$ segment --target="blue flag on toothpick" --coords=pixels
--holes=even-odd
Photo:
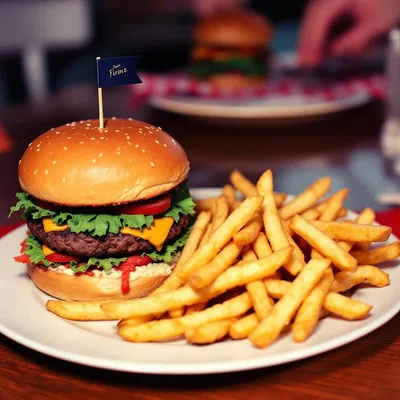
[[[122,85],[135,84],[142,83],[138,75],[136,74],[135,69],[141,57],[142,56],[129,56],[125,57],[103,58],[97,58],[97,69],[98,87],[101,88]]]

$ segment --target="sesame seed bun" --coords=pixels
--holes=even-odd
[[[105,128],[100,131],[98,120],[90,120],[73,123],[54,128],[35,139],[25,152],[20,162],[18,171],[21,188],[38,199],[52,203],[68,206],[102,206],[127,203],[151,198],[171,190],[186,179],[189,171],[189,164],[185,151],[174,139],[162,130],[147,123],[130,119],[110,119],[105,121]]]
[[[260,47],[268,45],[272,38],[272,27],[270,23],[264,16],[254,12],[248,11],[234,11],[230,12],[224,12],[216,14],[206,19],[197,26],[194,32],[194,39],[197,43],[214,46],[233,47]]]
[[[56,298],[64,300],[85,301],[91,301],[116,298],[114,299],[122,298],[126,299],[146,296],[159,287],[168,276],[167,269],[159,268],[160,274],[152,274],[134,279],[131,279],[129,284],[130,290],[128,294],[123,294],[121,290],[121,278],[107,278],[107,276],[98,277],[85,275],[69,275],[40,267],[33,264],[28,264],[28,274],[37,287],[46,293]]]

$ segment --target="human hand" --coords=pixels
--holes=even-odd
[[[377,38],[387,32],[400,21],[400,0],[313,0],[306,10],[301,27],[298,50],[300,65],[314,65],[322,61],[327,51],[330,56],[353,55],[360,54]],[[337,21],[346,16],[351,17],[353,23],[351,27],[339,36],[330,41],[328,36],[332,27]]]
[[[218,12],[225,11],[230,11],[239,9],[243,8],[247,1],[245,0],[190,0],[191,7],[195,14],[199,17],[207,17]]]

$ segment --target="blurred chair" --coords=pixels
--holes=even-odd
[[[0,55],[17,52],[21,54],[25,81],[29,98],[33,100],[40,100],[48,95],[48,74],[46,60],[46,51],[52,49],[76,48],[84,45],[91,39],[92,33],[90,5],[90,0],[2,0],[0,4]]]

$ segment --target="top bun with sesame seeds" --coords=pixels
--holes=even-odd
[[[22,189],[37,199],[56,204],[75,207],[84,206],[99,206],[123,204],[152,198],[171,190],[187,179],[189,168],[189,164],[185,151],[174,139],[161,129],[144,122],[131,119],[113,119],[106,120],[104,129],[99,129],[99,120],[90,120],[72,123],[52,129],[38,137],[31,143],[20,161],[18,173]]]

